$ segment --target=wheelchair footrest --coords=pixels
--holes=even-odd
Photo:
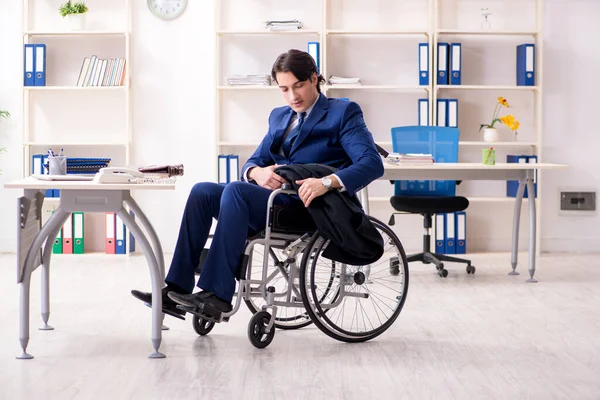
[[[229,322],[229,317],[222,317],[222,313],[220,311],[216,310],[211,307],[207,306],[201,307],[194,307],[181,305],[177,305],[177,308],[184,311],[192,314],[198,317],[208,321],[216,323],[225,322]]]

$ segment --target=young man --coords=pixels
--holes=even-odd
[[[195,184],[187,200],[173,259],[162,292],[164,312],[180,318],[186,313],[176,308],[177,304],[200,307],[221,312],[230,312],[235,288],[235,277],[249,231],[258,232],[265,228],[267,200],[272,191],[281,187],[286,181],[273,171],[280,165],[318,163],[338,168],[336,173],[321,179],[311,178],[299,181],[298,199],[287,195],[276,196],[275,203],[301,207],[310,205],[313,199],[335,189],[347,191],[350,196],[383,174],[383,165],[371,135],[364,122],[361,109],[356,103],[326,98],[320,91],[320,84],[325,80],[318,73],[314,60],[307,52],[291,50],[278,56],[271,73],[288,105],[274,109],[269,118],[269,130],[262,142],[242,169],[242,181],[223,185],[207,182]],[[213,217],[218,220],[212,243],[197,284],[202,291],[192,294],[194,287],[194,273],[199,261],[200,254],[207,240]],[[147,303],[151,303],[151,294],[133,290],[132,295]]]

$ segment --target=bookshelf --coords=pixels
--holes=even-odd
[[[131,162],[132,123],[132,98],[130,81],[131,61],[131,36],[132,0],[110,0],[88,3],[89,10],[86,14],[86,30],[72,32],[66,20],[60,17],[54,3],[44,2],[37,0],[23,0],[21,28],[23,44],[46,44],[46,86],[22,86],[22,111],[23,177],[32,174],[32,155],[45,154],[50,147],[57,152],[62,148],[67,157],[111,158],[111,166],[126,165]],[[76,86],[84,59],[96,54],[99,59],[125,59],[123,84],[119,86],[103,86],[101,81],[95,86]],[[105,233],[104,214],[85,214],[85,252],[104,252]],[[56,207],[56,198],[46,198],[44,207]],[[23,70],[25,65],[23,56]],[[106,69],[108,76],[108,62]]]
[[[483,6],[490,7],[492,28],[481,30],[481,3],[471,0],[375,0],[368,2],[361,0],[307,0],[300,6],[293,2],[278,2],[221,0],[215,2],[216,22],[215,40],[216,73],[215,77],[216,119],[216,154],[240,154],[240,168],[267,132],[269,111],[285,104],[276,86],[226,86],[226,77],[235,74],[270,74],[271,66],[277,55],[291,48],[306,50],[308,41],[320,41],[320,71],[326,79],[331,75],[361,78],[362,86],[322,84],[322,92],[329,97],[347,97],[361,105],[368,126],[376,142],[391,151],[390,128],[394,126],[418,125],[417,101],[425,98],[429,100],[429,121],[435,121],[437,98],[455,98],[459,100],[460,160],[467,162],[481,161],[481,149],[494,145],[499,161],[508,154],[536,154],[542,163],[542,38],[542,0],[490,0]],[[486,143],[477,128],[490,117],[498,96],[506,97],[513,107],[511,111],[522,124],[517,138],[504,131],[500,142]],[[462,85],[438,85],[436,81],[437,44],[444,41],[462,43],[463,63]],[[501,182],[462,183],[456,191],[478,204],[508,207],[514,199],[504,196],[505,188]],[[515,76],[516,44],[536,43],[536,86],[517,86]],[[392,209],[388,200],[393,190],[388,182],[376,181],[370,185],[369,194],[376,203],[376,217],[386,221]],[[420,86],[418,79],[418,42],[429,44],[429,86]],[[271,32],[263,29],[265,20],[284,20],[293,18],[303,21],[303,29],[290,32]],[[419,220],[417,225],[408,227],[406,232],[423,229]],[[538,177],[538,199],[542,196],[541,173]],[[482,215],[473,218],[484,220]]]

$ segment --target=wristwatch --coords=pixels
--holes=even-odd
[[[321,179],[321,181],[324,187],[328,189],[328,190],[332,190],[332,183],[333,183],[331,178],[326,176]]]

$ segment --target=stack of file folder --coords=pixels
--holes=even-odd
[[[231,86],[242,85],[256,85],[271,86],[271,77],[268,75],[235,75],[227,78],[227,84]]]
[[[432,154],[412,153],[407,154],[395,153],[391,153],[387,155],[386,161],[391,164],[403,164],[405,163],[410,164],[414,163],[423,164],[430,164],[434,162]]]
[[[361,84],[360,79],[361,78],[353,77],[341,77],[333,76],[333,75],[329,77],[328,82],[330,85],[341,84],[354,84],[359,85]]]
[[[108,167],[111,160],[110,158],[67,158],[67,174],[94,174],[98,172],[102,168]]]
[[[296,19],[291,20],[276,20],[266,21],[265,28],[272,31],[287,31],[300,29],[303,27],[303,23]]]

